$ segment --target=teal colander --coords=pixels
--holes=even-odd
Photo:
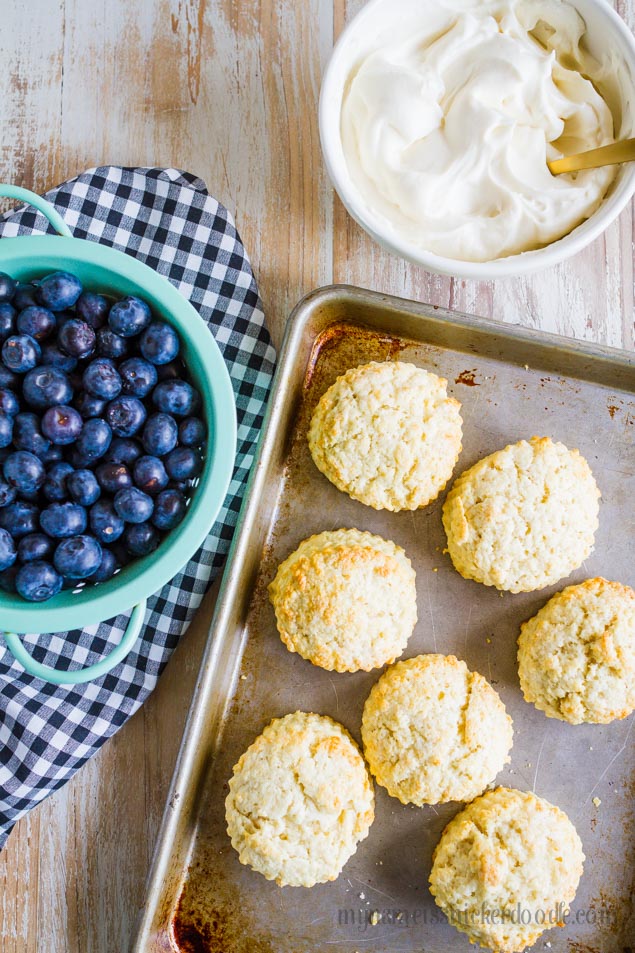
[[[190,303],[163,277],[146,265],[121,252],[92,241],[74,238],[58,212],[40,196],[22,188],[0,184],[0,195],[34,205],[56,229],[59,236],[39,235],[0,239],[0,270],[23,282],[62,269],[76,274],[87,289],[118,296],[137,295],[144,298],[154,311],[178,330],[182,345],[182,354],[194,384],[201,393],[209,436],[204,468],[182,523],[166,537],[155,552],[126,566],[108,582],[65,591],[43,604],[26,603],[19,596],[0,592],[0,630],[10,651],[29,673],[56,684],[78,684],[101,676],[121,661],[134,645],[142,628],[147,598],[161,589],[188,561],[203,542],[215,520],[228,489],[236,454],[236,416],[233,390],[223,358],[207,326]],[[68,672],[36,662],[27,651],[19,634],[50,633],[92,625],[133,609],[123,640],[105,657],[91,666]]]

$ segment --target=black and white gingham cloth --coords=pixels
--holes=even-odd
[[[75,236],[101,242],[138,258],[168,278],[197,309],[211,330],[227,364],[236,397],[238,421],[238,454],[232,481],[218,519],[204,545],[184,569],[149,601],[142,636],[132,653],[111,672],[94,682],[74,687],[57,687],[26,674],[5,648],[0,634],[0,849],[16,819],[64,784],[141,705],[155,686],[165,664],[223,562],[231,540],[268,397],[275,357],[265,325],[251,266],[229,213],[210,196],[203,181],[176,169],[95,168],[47,193]],[[81,631],[24,638],[37,661],[70,669],[97,661],[108,647],[120,641],[129,616],[124,615]],[[41,214],[28,207],[0,217],[0,238],[22,234],[54,231]]]

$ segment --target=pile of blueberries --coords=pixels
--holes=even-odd
[[[33,602],[43,602],[63,589],[110,579],[122,566],[155,550],[164,535],[178,525],[185,515],[188,495],[202,470],[207,427],[200,415],[201,397],[189,381],[180,355],[180,338],[170,325],[153,317],[147,302],[131,295],[118,301],[84,289],[75,275],[57,271],[29,284],[20,283],[0,272],[0,587]]]

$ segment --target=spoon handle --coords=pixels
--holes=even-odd
[[[580,153],[560,158],[547,163],[549,169],[554,175],[631,161],[635,161],[635,137]]]

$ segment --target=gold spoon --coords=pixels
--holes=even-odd
[[[547,162],[549,170],[555,175],[631,161],[635,161],[635,137],[581,153],[568,156]]]

